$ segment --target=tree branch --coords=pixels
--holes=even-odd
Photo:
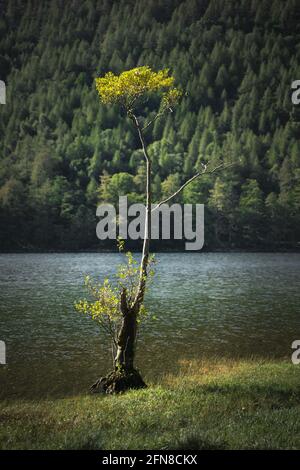
[[[227,168],[235,164],[233,163],[228,164],[222,163],[211,170],[207,171],[206,165],[204,171],[196,173],[195,175],[188,180],[176,191],[171,195],[157,204],[156,207],[153,208],[151,212],[153,212],[161,206],[161,205],[166,203],[176,196],[187,186],[193,181],[199,177],[205,174],[211,174],[218,170],[222,168]]]
[[[133,121],[137,129],[140,140],[142,147],[144,157],[147,163],[151,162],[150,161],[147,151],[145,142],[143,134],[142,135],[143,130],[140,126],[140,124],[136,115],[131,112],[130,112],[129,116]]]
[[[167,111],[171,112],[171,108],[164,108],[162,112],[157,113],[155,117],[145,125],[142,129],[142,131],[144,131],[150,126],[160,117],[164,115],[166,111]]]
[[[143,134],[143,130],[141,129],[140,124],[137,118],[134,113],[130,112],[129,116],[133,121],[137,129],[146,163],[146,208],[145,227],[144,240],[140,268],[139,281],[136,295],[133,304],[133,308],[139,310],[144,298],[145,288],[147,276],[147,270],[149,255],[150,244],[151,224],[151,202],[152,198],[151,189],[151,160],[148,154],[146,145]]]

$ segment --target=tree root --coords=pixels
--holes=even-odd
[[[108,374],[108,375],[97,380],[90,388],[91,393],[114,394],[121,393],[131,389],[139,389],[147,387],[140,374],[136,369],[129,371],[114,371]]]

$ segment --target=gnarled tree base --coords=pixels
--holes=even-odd
[[[133,369],[132,371],[114,371],[110,373],[106,376],[101,378],[91,386],[90,390],[92,393],[115,394],[124,392],[130,389],[138,389],[147,387],[140,374],[137,370]]]

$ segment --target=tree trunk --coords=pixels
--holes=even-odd
[[[121,328],[118,334],[117,347],[117,352],[115,358],[115,371],[97,381],[91,388],[92,393],[115,393],[122,392],[131,388],[144,388],[146,385],[138,371],[134,367],[135,350],[137,327],[137,318],[144,300],[146,284],[148,274],[147,270],[149,261],[149,257],[151,230],[151,162],[147,150],[142,130],[136,116],[132,114],[131,117],[137,129],[146,163],[147,180],[146,183],[146,212],[144,238],[143,248],[140,267],[139,281],[135,298],[132,305],[128,305],[126,289],[123,289],[121,296],[121,311],[123,316]]]
[[[143,248],[140,267],[140,274],[139,283],[136,296],[134,303],[134,311],[138,314],[144,299],[144,297],[147,279],[147,271],[149,259],[150,246],[151,232],[151,205],[152,201],[151,180],[151,161],[148,154],[142,130],[136,117],[137,116],[132,116],[137,129],[141,143],[144,156],[146,164],[146,212],[144,234],[144,239]]]
[[[125,314],[123,312],[123,319],[121,327],[119,332],[117,346],[117,351],[115,359],[115,366],[116,370],[122,371],[129,372],[134,370],[134,362],[135,350],[136,334],[137,324],[136,319],[136,315],[133,309],[129,309]]]
[[[135,299],[132,306],[127,306],[126,293],[124,290],[121,296],[121,309],[123,316],[123,322],[118,336],[117,353],[115,359],[115,364],[116,370],[130,371],[134,371],[134,365],[135,349],[137,326],[137,317],[143,303],[147,278],[147,270],[149,259],[150,241],[151,231],[151,162],[147,150],[142,130],[136,116],[132,115],[132,118],[138,132],[141,143],[144,156],[146,163],[146,211],[143,248],[141,260],[139,282]]]
[[[106,376],[99,379],[91,388],[91,392],[96,393],[101,393],[112,394],[125,392],[126,390],[143,388],[147,387],[138,370],[134,368],[135,345],[137,326],[137,315],[133,308],[128,308],[126,301],[126,290],[123,290],[121,297],[121,308],[123,316],[123,321],[118,336],[117,351],[115,359],[115,370]]]

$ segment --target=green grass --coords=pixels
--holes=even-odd
[[[300,449],[300,368],[284,361],[260,361],[259,360],[237,361],[214,360],[199,362],[183,363],[181,373],[176,376],[166,376],[160,385],[153,385],[143,391],[132,391],[119,396],[81,396],[62,399],[34,401],[9,401],[0,403],[0,448],[5,449],[237,449],[280,449]]]

